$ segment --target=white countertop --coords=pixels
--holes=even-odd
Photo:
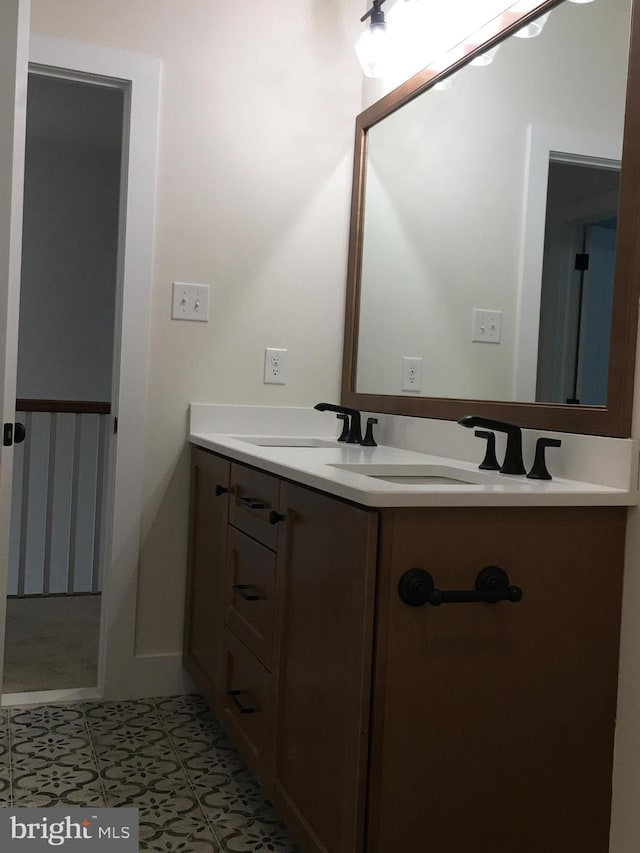
[[[188,440],[193,444],[273,474],[363,505],[372,507],[463,506],[546,506],[631,505],[638,503],[637,490],[620,488],[559,478],[548,481],[530,480],[523,476],[502,475],[497,472],[487,472],[485,484],[450,483],[421,485],[391,482],[332,466],[365,463],[370,465],[391,466],[413,465],[454,467],[462,479],[483,477],[476,463],[387,446],[365,447],[340,443],[327,434],[303,433],[325,442],[327,446],[315,447],[285,446],[260,446],[250,442],[258,436],[199,431],[193,420]],[[292,441],[301,440],[302,430],[290,433]],[[271,433],[279,439],[286,439],[286,434]]]

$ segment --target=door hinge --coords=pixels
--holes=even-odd
[[[118,430],[118,420],[117,416],[114,416],[114,420],[113,429],[114,434],[117,434]]]
[[[5,423],[3,426],[3,446],[7,447],[13,445],[13,423]]]
[[[575,271],[587,271],[589,268],[589,253],[577,253],[575,257]]]

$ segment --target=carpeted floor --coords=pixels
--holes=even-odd
[[[5,643],[4,675],[1,693],[26,692],[66,688],[95,687],[97,683],[97,663],[101,596],[96,595],[8,598]]]

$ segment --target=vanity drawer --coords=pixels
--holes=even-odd
[[[224,633],[225,677],[223,703],[223,718],[236,745],[253,771],[262,777],[266,766],[271,728],[270,675],[266,669],[238,639],[229,629],[225,628]]]
[[[265,545],[275,550],[277,542],[278,525],[270,519],[271,512],[278,510],[280,487],[279,479],[268,474],[237,464],[231,464],[231,484],[230,523]]]
[[[235,528],[229,528],[224,599],[225,623],[250,650],[267,668],[271,669],[274,611],[274,598],[276,571],[276,554]]]

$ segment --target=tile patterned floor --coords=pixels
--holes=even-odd
[[[0,806],[43,807],[82,805],[140,808],[140,850],[229,853],[299,853],[278,817],[200,696],[182,696],[165,699],[99,703],[90,702],[0,711]]]

